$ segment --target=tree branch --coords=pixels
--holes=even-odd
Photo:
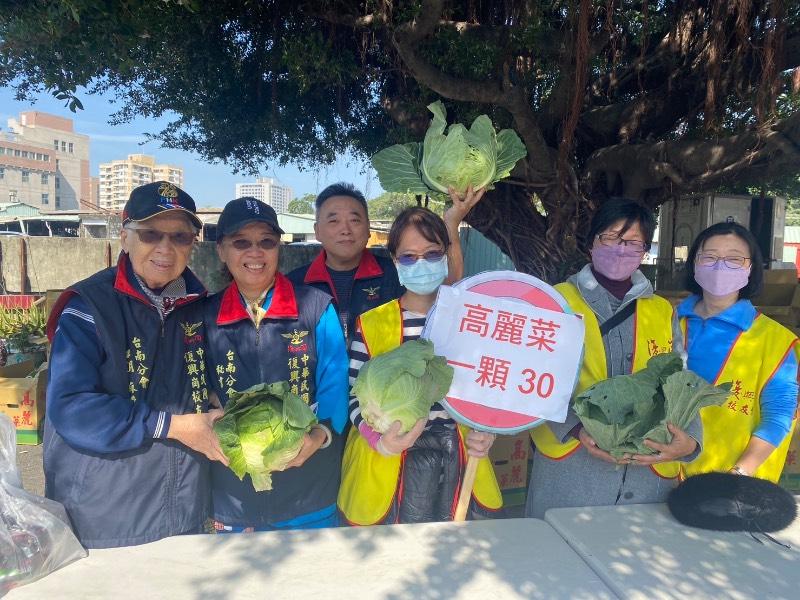
[[[444,1],[440,0],[424,0],[419,17],[415,21],[401,25],[394,33],[393,42],[401,58],[416,80],[444,97],[459,101],[501,106],[510,112],[528,151],[528,164],[534,179],[549,179],[553,173],[553,158],[533,112],[525,88],[513,86],[505,72],[502,83],[495,80],[480,82],[450,75],[430,64],[418,54],[417,48],[422,40],[432,34],[439,22]]]
[[[649,196],[664,193],[667,182],[671,193],[700,192],[712,189],[724,182],[751,180],[765,180],[770,174],[794,168],[800,159],[800,111],[768,128],[754,129],[720,139],[663,141],[651,144],[617,145],[594,152],[585,169],[584,183],[591,193],[604,193],[598,186],[602,182],[621,181],[624,195],[645,201]]]

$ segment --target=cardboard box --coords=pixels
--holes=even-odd
[[[498,435],[490,451],[490,458],[493,464],[498,483],[502,493],[505,506],[516,506],[524,504],[527,491],[528,465],[530,442],[530,433],[526,431],[515,435]]]
[[[0,412],[10,417],[17,429],[17,444],[35,445],[41,443],[44,420],[47,379],[47,362],[37,368],[34,360],[0,368]]]
[[[788,328],[793,329],[800,324],[800,286],[795,284],[790,286],[791,292],[787,300],[787,293],[781,288],[788,287],[784,284],[773,287],[771,292],[766,285],[764,292],[757,297],[753,299],[753,303],[758,309],[762,313]]]

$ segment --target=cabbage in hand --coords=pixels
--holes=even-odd
[[[442,399],[450,388],[454,372],[443,357],[435,356],[432,342],[420,339],[406,342],[394,350],[372,358],[363,365],[353,386],[353,393],[358,399],[362,417],[377,432],[384,433],[394,421],[401,421],[400,434],[409,431],[418,420],[427,416],[433,404]]]
[[[242,392],[231,393],[225,406],[224,416],[213,425],[224,454],[229,460],[229,468],[242,480],[245,474],[250,475],[254,489],[259,492],[272,489],[271,472],[283,470],[289,462],[297,456],[303,444],[304,435],[318,421],[310,408],[296,395],[289,392],[289,383],[280,382],[271,384],[258,384]]]
[[[527,154],[526,148],[516,133],[511,128],[496,132],[488,115],[479,115],[468,130],[463,124],[453,124],[447,129],[446,112],[442,103],[438,101],[427,106],[434,116],[422,144],[414,143],[398,144],[381,150],[371,158],[382,187],[388,192],[420,194],[440,193],[447,194],[449,186],[463,194],[470,185],[475,190],[482,188],[492,189],[494,183],[509,176],[516,163]]]
[[[673,353],[664,353],[652,357],[645,368],[631,375],[619,375],[599,382],[577,395],[572,405],[583,426],[599,447],[618,459],[627,453],[636,454],[651,454],[655,452],[643,443],[646,438],[664,444],[670,444],[672,436],[667,427],[668,422],[685,431],[703,407],[722,404],[729,396],[731,384],[727,383],[716,386],[709,384],[693,372],[684,370],[681,357]]]

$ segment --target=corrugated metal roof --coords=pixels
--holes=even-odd
[[[464,259],[464,277],[482,272],[494,270],[515,270],[513,263],[509,257],[501,251],[499,247],[475,229],[469,227],[465,227],[460,230],[460,237]]]
[[[784,243],[800,243],[800,226],[786,226],[784,230]]]
[[[28,216],[35,216],[40,214],[39,208],[22,202],[11,202],[9,203],[0,203],[0,216],[5,217]]]

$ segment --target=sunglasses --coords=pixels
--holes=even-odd
[[[239,251],[244,251],[248,250],[254,245],[264,250],[271,250],[277,247],[279,243],[277,240],[270,238],[265,238],[256,243],[247,239],[239,238],[234,240],[230,241],[230,245],[235,249]]]
[[[422,255],[410,254],[403,254],[397,257],[397,262],[402,265],[406,266],[410,266],[416,263],[419,259],[423,259],[428,262],[437,262],[441,260],[445,254],[444,251],[434,250],[426,252]]]
[[[178,232],[164,232],[159,230],[128,227],[127,229],[135,232],[141,242],[150,245],[155,245],[160,243],[166,236],[173,245],[186,247],[192,245],[197,235],[193,232],[180,231]]]

